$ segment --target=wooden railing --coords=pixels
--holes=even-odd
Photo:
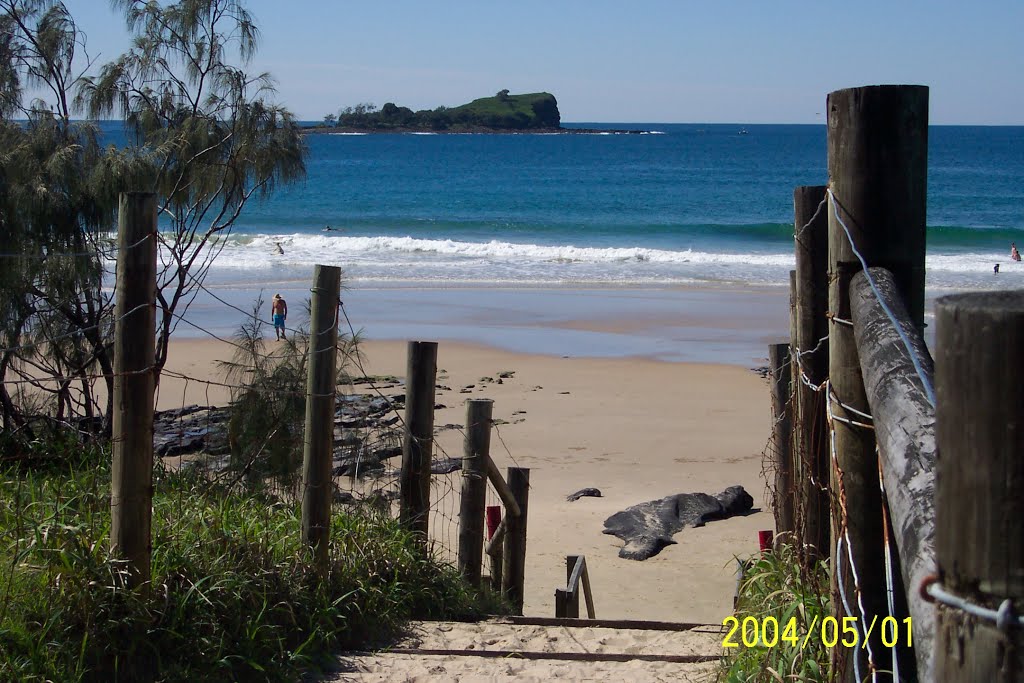
[[[581,555],[569,555],[566,559],[567,583],[565,588],[555,589],[555,618],[579,618],[580,608],[579,596],[581,586],[585,601],[588,619],[596,619],[595,614],[592,594],[585,557]]]

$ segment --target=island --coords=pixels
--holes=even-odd
[[[435,109],[414,111],[409,108],[389,102],[379,109],[369,103],[341,109],[337,115],[327,115],[321,124],[304,128],[307,133],[568,133],[640,133],[644,131],[624,130],[569,128],[562,127],[557,101],[551,93],[543,92],[513,95],[506,88],[493,96],[480,98],[456,107],[439,106]]]

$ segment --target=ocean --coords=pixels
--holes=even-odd
[[[475,286],[541,286],[733,284],[785,286],[793,263],[793,187],[827,183],[826,134],[824,125],[584,124],[579,127],[642,130],[645,134],[511,135],[309,135],[308,179],[247,207],[213,268],[217,279],[306,278],[315,262],[342,266],[349,284]],[[940,127],[929,130],[927,285],[936,292],[1024,285],[1024,266],[1009,262],[1009,243],[1024,236],[1024,127]],[[1000,277],[992,277],[995,262],[1002,263]]]
[[[788,337],[788,272],[794,267],[792,189],[827,182],[826,128],[821,125],[637,124],[581,124],[577,127],[609,129],[606,134],[432,135],[428,134],[308,135],[308,176],[302,183],[280,189],[268,200],[249,203],[205,279],[214,296],[201,291],[174,334],[182,336],[230,335],[246,317],[235,308],[246,309],[280,291],[301,314],[315,263],[343,268],[345,312],[368,339],[466,340],[531,353],[602,356],[642,356],[673,360],[762,365],[768,343]],[[1024,287],[1024,264],[1009,261],[1010,242],[1024,242],[1024,127],[941,127],[929,130],[927,286],[929,301],[947,292]],[[610,129],[634,129],[643,134],[613,134]]]

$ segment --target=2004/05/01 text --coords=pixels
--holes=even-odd
[[[722,641],[722,648],[755,647],[806,647],[812,637],[819,637],[822,644],[830,649],[840,645],[847,648],[859,646],[864,647],[875,628],[880,628],[881,641],[885,647],[895,647],[901,639],[901,626],[905,626],[905,647],[912,647],[912,622],[910,616],[901,621],[889,616],[880,619],[876,614],[868,626],[862,639],[857,617],[843,617],[839,619],[829,616],[819,620],[816,616],[804,632],[796,617],[791,617],[783,627],[775,617],[770,616],[759,618],[748,616],[740,620],[732,615],[723,619],[723,626],[729,629]]]

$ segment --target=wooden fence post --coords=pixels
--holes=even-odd
[[[427,542],[430,500],[430,473],[432,455],[437,348],[437,342],[411,341],[408,346],[405,426],[400,484],[400,523],[417,535],[421,544],[425,547]]]
[[[994,611],[1008,600],[1015,619],[1024,611],[1024,498],[1021,494],[1024,477],[1024,385],[1017,371],[1024,342],[1024,291],[977,293],[941,297],[936,304],[936,437],[939,454],[936,490],[936,550],[940,586],[947,592]],[[951,683],[975,681],[1019,682],[1024,674],[1024,628],[1018,625],[1003,630],[990,620],[972,617],[960,609],[941,605],[937,605],[936,680]]]
[[[311,302],[310,339],[305,414],[305,425],[302,473],[303,485],[301,507],[301,534],[303,543],[313,548],[315,565],[322,574],[327,572],[333,486],[331,471],[333,452],[333,426],[336,384],[336,364],[341,270],[337,266],[315,265]]]
[[[794,189],[794,211],[796,271],[796,305],[795,364],[793,380],[796,387],[795,468],[798,473],[797,520],[798,553],[805,568],[811,568],[821,557],[828,557],[830,541],[829,479],[831,470],[823,392],[816,391],[802,381],[801,372],[813,386],[820,386],[828,376],[828,237],[828,227],[825,186],[801,186]]]
[[[875,417],[873,421],[893,536],[913,627],[913,647],[901,650],[907,655],[916,659],[918,680],[933,681],[933,666],[935,609],[915,588],[935,571],[934,530],[935,467],[936,463],[935,412],[925,387],[933,385],[933,365],[930,353],[918,329],[908,318],[891,274],[883,268],[875,267],[855,275],[851,281],[851,311],[866,390]],[[874,288],[866,278],[869,273],[873,278]],[[899,644],[902,649],[907,643],[901,638]]]
[[[881,498],[874,436],[871,430],[841,421],[863,422],[857,411],[870,414],[850,318],[849,287],[851,276],[862,268],[857,253],[871,266],[884,266],[893,272],[910,316],[919,327],[923,325],[927,152],[928,89],[921,86],[873,86],[835,91],[828,95],[829,240],[830,381],[832,413],[840,418],[833,423],[836,463],[831,488],[840,507],[833,515],[832,567],[836,567],[836,542],[843,542],[842,576],[833,571],[833,608],[838,618],[844,616],[838,593],[842,587],[851,606],[863,604],[864,614],[853,608],[863,633],[873,620],[888,614]],[[836,656],[845,659],[846,680],[854,680],[854,657],[860,658],[859,670],[867,673],[869,652],[878,671],[891,671],[890,651],[882,644],[880,628],[874,630],[866,647],[833,650]],[[856,587],[850,567],[851,554],[859,577]],[[901,584],[895,601],[906,606]]]
[[[458,559],[459,570],[467,582],[476,587],[480,585],[483,550],[484,512],[486,501],[487,468],[486,463],[489,458],[489,449],[493,401],[489,399],[469,399],[467,405],[466,432],[462,465],[462,481],[460,505]]]
[[[771,401],[773,420],[773,440],[775,448],[773,466],[775,471],[773,508],[777,535],[794,531],[793,518],[794,486],[791,453],[791,428],[792,424],[790,408],[791,386],[791,371],[790,346],[787,342],[769,345],[769,363],[771,370]]]
[[[528,501],[530,469],[526,468],[510,467],[507,471],[507,482],[521,511],[519,517],[509,514],[505,516],[506,526],[502,580],[502,591],[519,615],[523,613]]]
[[[119,198],[116,286],[112,435],[111,512],[110,546],[113,557],[124,562],[123,580],[128,587],[145,586],[151,579],[151,552],[154,386],[156,265],[157,259],[157,215],[156,196],[151,193],[122,193]]]

